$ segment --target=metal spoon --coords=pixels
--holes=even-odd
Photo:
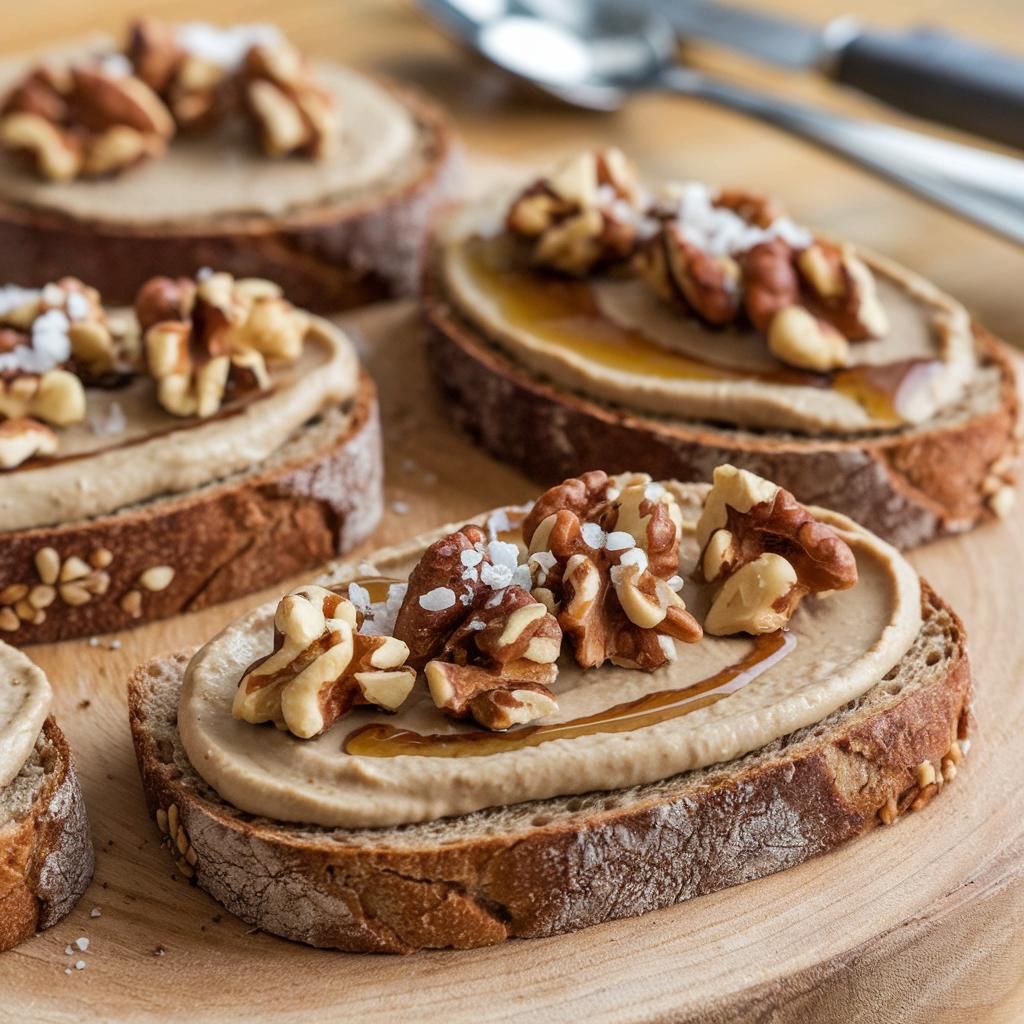
[[[679,65],[676,60],[676,40],[669,24],[631,0],[595,0],[585,4],[561,0],[421,0],[419,5],[446,30],[502,68],[564,102],[589,109],[611,111],[621,106],[634,91],[667,91],[710,101],[776,126],[839,155],[912,192],[1020,244],[1024,244],[1024,161],[878,122],[855,119],[750,90]]]

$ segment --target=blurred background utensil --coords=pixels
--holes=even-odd
[[[673,25],[642,4],[605,0],[584,3],[556,0],[419,0],[421,9],[442,28],[498,66],[564,102],[596,110],[615,111],[636,91],[666,91],[706,100],[764,121],[843,157],[908,190],[1020,244],[1024,244],[1024,161],[880,122],[852,118],[750,89],[679,64]]]
[[[904,111],[1024,149],[1024,60],[934,27],[920,26],[904,31],[880,31],[864,26],[853,16],[838,17],[822,26],[806,21],[710,0],[647,0],[685,39],[709,42],[782,67],[819,72]]]

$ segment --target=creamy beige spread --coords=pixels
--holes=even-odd
[[[354,396],[358,383],[358,360],[351,342],[337,327],[322,319],[312,317],[302,356],[294,364],[271,368],[272,388],[235,408],[229,405],[208,420],[182,419],[165,412],[156,401],[153,379],[143,374],[126,387],[107,390],[91,388],[87,391],[88,420],[60,430],[60,455],[54,460],[0,474],[0,531],[27,529],[103,515],[159,495],[188,491],[260,463],[284,445],[298,428],[323,410]],[[108,421],[115,402],[124,421],[124,430],[110,436],[95,426]]]
[[[111,179],[54,183],[42,181],[9,156],[0,156],[0,199],[17,205],[54,211],[79,219],[143,228],[255,214],[275,216],[329,204],[353,202],[377,188],[390,190],[415,177],[420,168],[419,135],[413,114],[384,88],[362,75],[337,65],[317,63],[314,72],[335,98],[340,127],[338,146],[328,160],[268,159],[254,146],[247,127],[236,118],[207,135],[175,137],[165,155]],[[0,93],[6,92],[30,65],[21,59],[0,64]],[[57,58],[89,52],[80,48],[55,52]],[[103,50],[102,43],[88,49]]]
[[[45,675],[29,658],[11,646],[0,642],[0,789],[8,785],[19,773],[30,755],[50,709],[52,698],[51,688]]]
[[[851,346],[852,366],[827,376],[784,368],[769,352],[763,337],[750,328],[709,329],[658,298],[646,283],[634,278],[609,276],[577,283],[509,264],[509,243],[501,236],[502,213],[508,202],[507,194],[464,211],[450,223],[442,244],[441,257],[446,293],[456,309],[516,362],[564,387],[637,410],[687,420],[711,420],[739,426],[816,433],[848,433],[883,430],[928,420],[959,400],[977,367],[970,319],[964,308],[921,278],[880,257],[861,254],[874,273],[890,326],[885,337]]]
[[[619,732],[595,732],[481,756],[355,756],[342,750],[347,736],[373,721],[433,735],[465,732],[473,727],[440,716],[421,681],[395,717],[359,709],[318,738],[304,742],[271,726],[256,727],[232,717],[232,699],[244,669],[271,650],[276,603],[266,604],[232,625],[198,652],[187,669],[179,712],[179,730],[192,765],[223,798],[244,811],[274,819],[342,827],[382,826],[428,820],[521,801],[631,786],[734,758],[822,718],[875,685],[903,657],[921,627],[918,575],[896,550],[836,513],[813,510],[851,545],[857,560],[860,581],[851,590],[805,599],[792,619],[784,650],[762,665],[763,671],[715,703],[653,725]],[[609,666],[585,672],[564,654],[555,686],[560,711],[545,723],[571,721],[656,692],[679,689],[714,675],[751,654],[753,639],[705,637],[694,645],[679,645],[678,660],[653,674]],[[674,485],[688,520],[681,548],[685,604],[701,620],[708,603],[708,587],[692,579],[698,551],[693,531],[699,513],[698,488]],[[450,526],[379,557],[374,566],[383,575],[405,578],[429,542],[452,530]],[[329,577],[337,582],[355,577],[353,564],[338,566]]]

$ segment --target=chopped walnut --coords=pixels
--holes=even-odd
[[[349,599],[331,590],[312,585],[293,591],[280,601],[274,619],[274,652],[250,665],[242,675],[233,703],[233,716],[254,724],[271,721],[304,740],[321,734],[356,706],[374,706],[391,713],[397,710],[408,696],[415,682],[415,670],[404,665],[409,651],[403,642],[393,637],[361,634],[361,615]]]
[[[409,664],[423,668],[435,706],[454,718],[472,718],[488,729],[503,729],[554,713],[558,704],[548,687],[555,681],[562,634],[555,618],[514,579],[529,583],[528,571],[518,565],[518,548],[500,540],[488,541],[486,532],[476,525],[469,525],[431,544],[413,571],[393,632],[409,646]]]
[[[849,245],[839,245],[818,240],[801,251],[797,259],[800,275],[809,289],[824,318],[846,338],[853,341],[882,337],[888,331],[888,319],[878,297],[876,283],[870,270]]]
[[[43,66],[32,71],[8,93],[0,107],[0,146],[24,157],[42,178],[55,181],[69,181],[79,177],[98,177],[119,173],[140,162],[162,154],[175,129],[172,118],[158,96],[141,80],[117,67],[103,61],[62,69]]]
[[[221,28],[201,23],[173,25],[149,17],[133,24],[126,53],[138,75],[165,100],[179,126],[186,131],[202,131],[234,113],[245,112],[265,153],[273,157],[299,155],[321,160],[332,154],[339,136],[332,94],[317,81],[306,59],[271,26],[243,25]]]
[[[0,375],[0,416],[13,419],[26,418],[39,419],[56,426],[65,426],[82,421],[85,417],[86,407],[84,388],[78,377],[66,370],[55,369],[39,374],[22,374],[5,381]]]
[[[39,422],[28,418],[0,420],[0,469],[13,469],[38,456],[49,456],[56,453],[58,446],[57,436],[50,428]]]
[[[701,570],[707,582],[719,584],[703,626],[712,636],[744,632],[755,634],[772,632],[785,626],[806,594],[848,589],[857,582],[857,567],[851,548],[831,527],[819,521],[786,490],[750,472],[726,464],[715,469],[712,487],[697,526],[697,539],[701,547]]]
[[[888,327],[871,270],[848,246],[839,247],[816,239],[793,223],[761,195],[733,190],[714,191],[696,183],[667,190],[649,211],[661,228],[641,246],[636,267],[660,297],[711,325],[719,327],[741,322],[743,314],[766,339],[769,351],[788,366],[825,373],[850,363],[850,342],[883,335]]]
[[[644,474],[626,474],[610,479],[600,470],[567,480],[540,497],[523,524],[523,536],[530,548],[530,564],[534,572],[532,593],[550,609],[572,644],[577,662],[587,669],[609,661],[618,665],[652,671],[675,659],[674,639],[690,643],[700,640],[701,629],[677,592],[683,583],[678,576],[681,514],[673,493]]]
[[[337,126],[331,95],[315,80],[306,62],[294,47],[283,41],[275,45],[255,45],[248,51],[242,71],[243,93],[247,109],[263,150],[268,156],[277,157],[298,154],[321,160],[332,154],[337,142]]]
[[[690,242],[676,223],[669,222],[640,249],[638,268],[664,300],[677,302],[711,325],[720,327],[736,319],[740,300],[740,270],[736,261],[728,254],[712,255]]]
[[[98,293],[74,278],[66,278],[37,290],[8,286],[0,290],[0,418],[41,420],[62,427],[85,419],[86,403],[82,379],[96,380],[115,370],[125,373],[123,340],[110,329]],[[31,433],[41,444],[49,445],[38,430]]]
[[[147,368],[157,382],[159,404],[175,416],[213,416],[226,400],[271,386],[266,361],[292,362],[301,354],[309,317],[286,302],[276,285],[258,279],[238,279],[222,273],[203,276],[198,280],[154,278],[141,288],[136,300],[136,313],[143,335]]]
[[[585,275],[597,269],[626,261],[634,254],[638,240],[637,223],[639,219],[638,195],[634,172],[619,149],[607,149],[582,153],[524,190],[511,204],[506,217],[506,227],[510,233],[533,241],[533,259],[537,265],[575,276]]]
[[[202,131],[217,123],[236,103],[237,84],[229,68],[189,51],[179,40],[176,26],[153,18],[142,18],[133,23],[130,29],[126,55],[138,77],[163,99],[180,129],[187,132]]]

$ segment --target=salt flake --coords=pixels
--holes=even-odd
[[[419,606],[429,611],[443,611],[454,606],[456,599],[455,592],[447,587],[438,587],[419,597]]]

